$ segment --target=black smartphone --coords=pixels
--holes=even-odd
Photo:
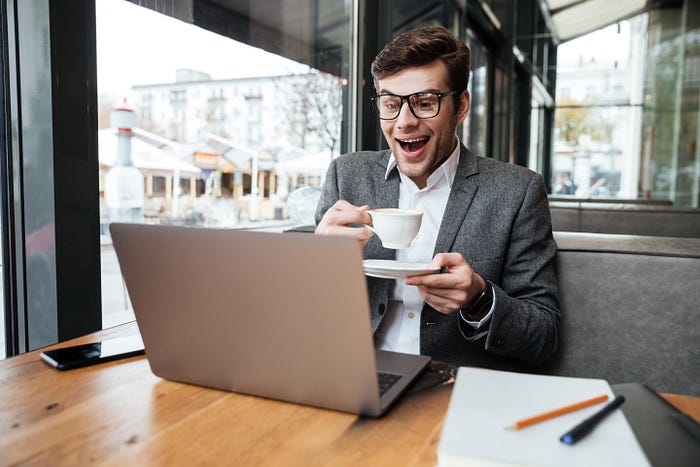
[[[116,338],[94,343],[73,346],[44,351],[40,355],[42,359],[50,365],[60,370],[65,370],[87,366],[130,357],[143,354],[145,353],[143,343],[140,336],[132,336],[134,337]]]

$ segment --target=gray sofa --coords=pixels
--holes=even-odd
[[[610,383],[635,382],[645,383],[657,391],[700,396],[700,239],[618,235],[565,232],[555,232],[558,249],[556,260],[561,310],[560,346],[556,355],[541,371],[549,374],[607,379]]]
[[[590,232],[605,233],[700,238],[700,209],[692,208],[675,208],[659,204],[626,202],[622,203],[604,202],[560,201],[550,200],[550,210],[553,230],[558,231]]]

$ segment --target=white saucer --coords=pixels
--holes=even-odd
[[[414,275],[423,275],[438,272],[441,268],[433,268],[429,267],[428,263],[417,263],[403,262],[392,260],[384,260],[371,259],[362,261],[365,275],[380,278],[394,279]]]

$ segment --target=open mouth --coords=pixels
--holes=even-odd
[[[429,137],[419,137],[421,138],[404,139],[406,140],[397,139],[402,149],[407,152],[412,153],[417,151],[424,147],[429,141]]]

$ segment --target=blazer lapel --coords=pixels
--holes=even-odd
[[[473,178],[470,181],[470,177],[478,172],[476,158],[466,147],[461,145],[460,159],[441,224],[433,255],[442,252],[449,252],[455,240],[457,233],[462,225],[478,187]]]
[[[390,151],[387,150],[379,162],[380,167],[375,173],[376,199],[373,201],[377,204],[371,208],[398,208],[399,187],[400,179],[397,167],[390,172],[389,176],[385,179],[386,170],[390,156]]]

